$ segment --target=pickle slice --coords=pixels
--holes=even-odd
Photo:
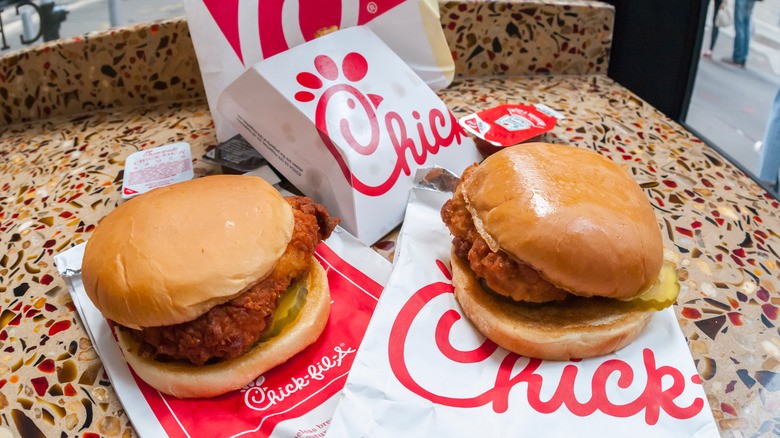
[[[504,297],[516,304],[528,307],[560,306],[564,303],[585,299],[590,299],[609,300],[615,305],[619,306],[625,310],[639,309],[640,310],[661,310],[674,304],[680,291],[680,289],[674,263],[664,262],[658,276],[653,284],[643,292],[637,295],[627,299],[623,299],[596,297],[585,298],[570,294],[565,300],[559,301],[552,301],[541,303],[532,303],[521,301],[515,301],[508,297]],[[479,282],[484,290],[497,295],[501,295],[494,291],[489,287],[484,279],[479,278]]]
[[[301,310],[305,304],[308,292],[307,287],[300,281],[290,285],[280,299],[275,311],[271,325],[269,329],[258,341],[264,341],[281,334],[283,330],[297,319]]]
[[[665,261],[656,281],[646,290],[640,294],[624,301],[632,306],[643,309],[650,309],[661,310],[674,304],[680,291],[678,280],[674,264]]]

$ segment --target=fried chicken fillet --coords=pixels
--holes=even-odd
[[[466,207],[462,183],[456,190],[452,199],[447,201],[441,211],[441,217],[453,236],[453,245],[456,255],[469,262],[471,268],[477,276],[484,280],[488,287],[498,293],[517,300],[538,303],[565,299],[569,292],[555,286],[547,281],[532,267],[516,260],[503,251],[493,252],[474,226],[471,214]],[[465,181],[477,166],[473,164],[462,173],[461,181]]]
[[[215,361],[235,358],[248,351],[269,328],[280,297],[293,282],[303,279],[308,275],[310,259],[320,241],[327,239],[340,220],[329,216],[326,208],[305,197],[292,196],[284,198],[292,207],[295,223],[292,237],[285,251],[269,274],[235,298],[216,306],[194,320],[170,326],[148,327],[138,330],[123,328],[130,331],[141,344],[140,355],[161,360],[183,359],[197,365]]]

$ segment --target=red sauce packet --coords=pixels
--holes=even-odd
[[[507,105],[499,106],[460,118],[458,123],[474,136],[479,149],[485,156],[496,152],[504,147],[518,144],[538,137],[554,128],[558,119],[563,119],[562,115],[550,108],[542,104],[530,105]]]

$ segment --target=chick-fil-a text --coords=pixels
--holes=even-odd
[[[405,347],[411,326],[423,308],[435,298],[443,294],[453,293],[453,285],[443,282],[437,282],[420,289],[409,299],[398,314],[391,329],[389,341],[389,361],[394,375],[406,388],[419,396],[438,404],[462,408],[471,408],[492,404],[493,411],[500,413],[508,410],[510,392],[521,383],[527,384],[526,399],[529,406],[537,412],[549,414],[563,407],[576,416],[586,416],[598,411],[613,417],[631,417],[644,410],[644,420],[649,425],[657,424],[661,411],[675,419],[691,418],[700,413],[705,405],[702,398],[697,397],[687,406],[680,406],[675,400],[685,391],[686,379],[678,369],[668,366],[659,366],[651,349],[643,349],[643,371],[646,375],[645,387],[641,394],[632,401],[625,404],[614,404],[607,396],[607,380],[614,374],[618,374],[617,385],[620,389],[629,388],[634,381],[636,370],[628,363],[616,359],[606,360],[599,365],[591,378],[591,398],[583,403],[576,399],[574,388],[580,368],[573,363],[565,366],[554,393],[548,400],[542,400],[541,396],[544,377],[538,370],[543,361],[531,357],[519,372],[513,372],[516,365],[523,357],[508,351],[501,361],[493,386],[472,397],[450,397],[434,393],[415,380],[407,365]],[[451,328],[461,317],[458,311],[450,309],[444,312],[438,320],[433,336],[440,354],[449,360],[460,363],[480,363],[496,352],[499,346],[487,339],[476,349],[469,351],[458,350],[449,341]],[[693,383],[700,383],[698,376],[692,376]],[[416,333],[415,337],[425,335]],[[662,383],[665,379],[667,388]]]

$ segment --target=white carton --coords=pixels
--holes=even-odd
[[[480,158],[473,142],[465,133],[442,101],[395,53],[367,28],[354,27],[327,35],[257,63],[224,90],[218,105],[219,111],[277,170],[306,195],[329,208],[331,214],[342,218],[341,225],[365,243],[372,244],[401,222],[415,171],[420,166],[441,166],[457,174]]]

